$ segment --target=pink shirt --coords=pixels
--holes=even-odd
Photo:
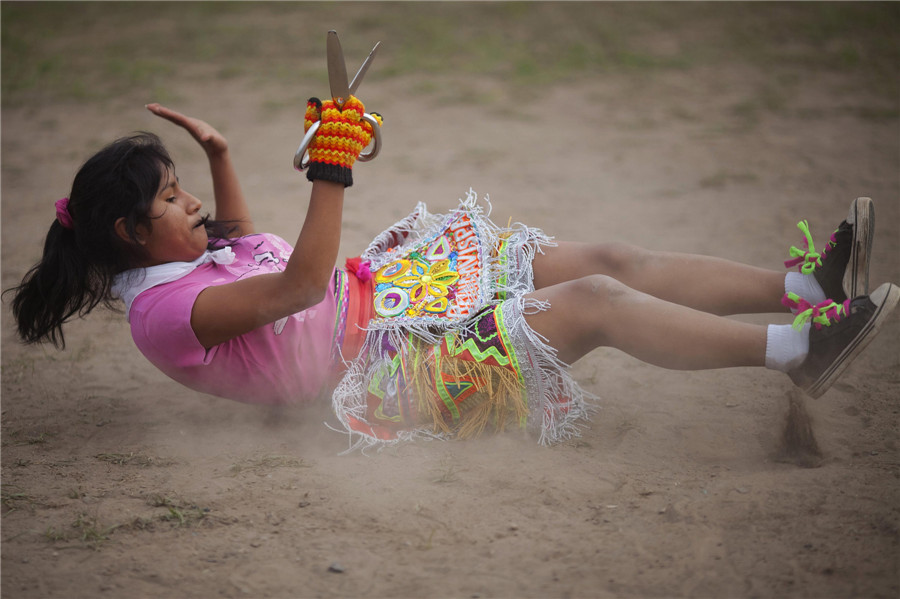
[[[270,404],[307,402],[316,398],[333,375],[336,356],[335,347],[341,332],[338,295],[343,296],[343,277],[336,288],[334,276],[325,299],[321,303],[206,350],[199,342],[190,325],[192,307],[199,293],[209,286],[226,284],[249,277],[283,270],[293,248],[279,237],[268,234],[256,234],[229,241],[236,258],[230,265],[208,262],[197,267],[181,278],[140,292],[132,303],[129,313],[133,339],[141,352],[156,366],[171,378],[195,390],[244,402]]]

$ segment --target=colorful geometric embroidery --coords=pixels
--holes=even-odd
[[[406,250],[374,273],[375,294],[374,303],[376,325],[392,319],[423,319],[432,323],[456,321],[467,317],[477,309],[481,293],[481,272],[483,265],[482,249],[474,223],[467,213],[460,213],[432,238]]]

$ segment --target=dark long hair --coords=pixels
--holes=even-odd
[[[67,206],[74,226],[70,230],[54,219],[47,234],[41,260],[28,271],[19,286],[8,291],[14,292],[12,307],[20,337],[25,343],[50,342],[62,349],[65,343],[62,325],[74,315],[85,316],[100,304],[115,309],[111,288],[116,275],[139,265],[146,257],[137,239],[137,225],[153,228],[148,213],[161,183],[162,167],[173,168],[173,161],[158,137],[150,133],[138,133],[109,144],[84,163],[74,178]],[[208,221],[207,228],[211,237],[225,237],[222,224]],[[123,217],[131,244],[116,233],[115,223]]]

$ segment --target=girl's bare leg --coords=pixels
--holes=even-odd
[[[591,243],[559,242],[558,247],[545,248],[544,253],[536,256],[533,263],[535,287],[540,289],[595,274],[606,275],[623,283],[630,288],[676,304],[719,315],[782,312],[787,311],[780,301],[784,293],[784,273],[746,265],[714,257],[648,250],[622,243]]]
[[[645,362],[666,368],[690,370],[745,366],[765,366],[766,326],[739,322],[666,301],[631,288],[608,276],[593,275],[536,290],[529,296],[551,303],[548,310],[527,315],[526,319],[531,327],[546,338],[564,362],[572,363],[600,345],[615,347]]]

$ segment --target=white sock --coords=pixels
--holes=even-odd
[[[767,368],[787,372],[801,365],[806,359],[809,349],[809,326],[807,322],[800,331],[795,329],[790,325],[769,325],[767,329],[767,338],[765,364]]]
[[[826,300],[825,294],[818,282],[813,275],[807,275],[794,271],[786,273],[784,288],[786,293],[792,292],[804,299],[811,304],[815,305]]]

